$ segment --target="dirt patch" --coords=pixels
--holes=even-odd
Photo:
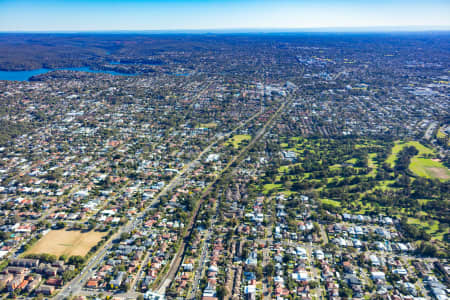
[[[40,239],[26,254],[40,254],[44,253],[51,254],[58,256],[63,255],[71,256],[76,255],[85,256],[93,246],[97,244],[106,233],[93,231],[87,232],[72,230],[52,230]]]
[[[448,170],[444,169],[445,168],[433,167],[430,167],[426,168],[428,172],[434,176],[434,177],[445,180],[449,180],[450,178],[450,174],[449,176]]]

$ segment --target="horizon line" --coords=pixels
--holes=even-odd
[[[177,29],[110,29],[76,30],[5,30],[7,31],[0,30],[0,34],[11,33],[66,33],[73,33],[132,33],[180,33],[233,33],[366,33],[379,33],[412,32],[410,33],[419,32],[441,31],[440,32],[450,31],[450,25],[446,26],[438,25],[425,26],[419,25],[407,25],[405,26],[364,26],[320,27],[279,28],[260,28],[256,27],[240,28],[219,28]]]

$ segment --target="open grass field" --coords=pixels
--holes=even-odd
[[[357,160],[356,158],[353,158],[348,160],[347,159],[346,163],[351,164],[356,164]]]
[[[415,173],[416,175],[428,178],[436,178],[442,180],[450,180],[450,170],[443,165],[440,161],[418,157],[414,157],[411,159],[411,163],[409,167],[411,171]]]
[[[278,170],[281,173],[287,173],[289,170],[289,168],[292,168],[296,166],[300,166],[303,164],[299,163],[295,163],[295,164],[280,166]]]
[[[417,226],[422,228],[435,239],[440,240],[442,241],[445,233],[448,232],[448,228],[444,233],[443,231],[439,231],[439,222],[437,221],[432,222],[432,225],[427,222],[422,221],[416,218],[409,217],[407,222],[409,223],[407,224],[413,224]]]
[[[340,202],[334,200],[328,199],[321,199],[320,201],[325,204],[327,204],[335,207],[339,207],[341,206]]]
[[[409,168],[412,172],[418,176],[435,179],[444,180],[442,181],[450,180],[450,173],[449,169],[444,166],[441,162],[428,158],[424,158],[423,155],[428,154],[432,154],[435,152],[433,150],[427,147],[416,141],[404,142],[397,141],[394,146],[391,154],[386,161],[386,162],[392,166],[394,165],[397,155],[405,146],[414,146],[419,152],[419,154],[413,157],[410,164]]]
[[[414,146],[419,152],[418,156],[420,156],[426,154],[434,154],[433,150],[427,147],[416,141],[412,141],[406,142],[396,141],[394,147],[393,147],[391,155],[387,158],[386,163],[391,164],[389,165],[393,166],[397,157],[397,154],[406,146]]]
[[[378,166],[377,165],[374,160],[376,156],[376,153],[369,153],[368,158],[368,167],[370,167],[372,169],[368,175],[370,176],[374,176],[376,175]]]
[[[436,134],[436,138],[441,139],[447,139],[447,145],[450,145],[450,139],[448,139],[448,136],[443,132],[443,128],[442,127],[440,128],[439,129]]]
[[[272,190],[277,190],[282,187],[282,184],[265,184],[263,188],[263,193],[266,194],[270,192]]]
[[[60,230],[52,230],[45,235],[28,250],[25,254],[52,254],[58,256],[63,255],[71,256],[76,255],[85,256],[93,246],[97,244],[106,233],[94,231],[86,232],[71,230],[70,231],[64,229]]]
[[[227,145],[232,144],[234,148],[239,148],[240,144],[244,141],[249,141],[251,140],[251,136],[250,135],[246,135],[242,134],[243,135],[236,135],[231,138],[227,141]]]
[[[436,137],[439,138],[444,138],[447,136],[441,131],[441,127],[437,132]]]
[[[198,125],[197,128],[215,128],[217,127],[217,123],[212,122],[210,123],[203,123]]]

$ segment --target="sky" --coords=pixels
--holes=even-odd
[[[67,31],[174,30],[263,29],[288,29],[386,27],[393,28],[405,27],[450,29],[450,0],[296,0],[165,0],[148,1],[140,0],[0,0],[0,31]]]

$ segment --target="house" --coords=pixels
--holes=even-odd
[[[355,234],[358,235],[362,235],[364,234],[362,228],[359,226],[355,226],[354,229]]]
[[[361,281],[357,276],[353,275],[347,275],[346,274],[345,279],[349,285],[353,287],[354,286],[359,286],[361,285]]]
[[[9,264],[12,266],[23,267],[30,268],[34,268],[39,266],[39,260],[37,259],[12,259]]]
[[[48,266],[47,266],[42,270],[42,274],[43,273],[47,276],[56,276],[57,274],[57,268],[52,267]]]
[[[26,291],[29,292],[33,291],[38,285],[41,280],[41,276],[37,274],[35,274],[31,279],[26,287]]]
[[[63,281],[62,279],[54,278],[49,278],[46,282],[47,285],[54,286],[63,286]]]
[[[187,263],[189,264],[182,264],[182,267],[184,270],[189,272],[193,270],[193,266],[192,263]]]
[[[257,255],[256,251],[252,251],[247,259],[246,258],[245,264],[248,265],[252,265],[256,266],[257,264]]]
[[[25,274],[29,273],[30,270],[28,268],[20,267],[16,267],[8,266],[4,271],[5,273],[16,274]]]
[[[402,252],[406,252],[408,251],[408,247],[404,244],[402,243],[398,243],[396,244],[397,246],[398,251]]]
[[[244,292],[246,300],[247,299],[255,299],[256,297],[256,285],[248,285],[244,287]]]
[[[121,286],[126,275],[126,273],[122,271],[120,272],[119,272],[115,278],[116,279],[111,280],[110,284],[111,288],[116,289],[114,288],[119,288]]]
[[[385,244],[379,241],[377,241],[376,243],[375,241],[375,246],[377,250],[384,251],[386,251],[386,247]]]
[[[384,217],[383,220],[384,224],[391,225],[393,225],[393,221],[392,218],[388,217]]]
[[[379,259],[375,254],[374,256],[373,254],[369,256],[369,258],[371,262],[372,265],[376,266],[380,266],[381,264]]]
[[[307,259],[307,253],[305,248],[300,247],[296,247],[296,254],[299,258],[304,260]]]
[[[352,216],[350,214],[346,213],[344,213],[343,216],[344,221],[347,221],[351,220]]]
[[[314,254],[317,259],[319,260],[323,260],[324,258],[324,254],[322,250],[318,249],[316,250],[314,250]]]
[[[220,157],[219,154],[209,154],[205,161],[207,163],[218,161],[219,157]]]
[[[212,284],[209,280],[207,284],[207,285],[204,290],[203,293],[202,299],[208,299],[212,300],[213,298],[216,299],[217,299],[216,294],[216,288],[215,284]]]
[[[297,157],[297,153],[293,151],[282,151],[283,157],[284,159],[289,161],[292,162],[296,161]]]
[[[86,285],[87,288],[97,288],[98,286],[98,280],[92,280],[92,279],[88,281]]]
[[[27,285],[29,281],[25,279],[25,280],[22,281],[17,287],[18,290],[20,290],[24,289]]]
[[[293,280],[300,282],[305,282],[309,281],[310,277],[309,279],[308,273],[304,270],[300,270],[296,273],[294,273],[291,275]]]
[[[151,291],[149,291],[144,294],[144,299],[149,300],[165,300],[165,296]]]
[[[0,274],[0,290],[4,289],[9,282],[13,280],[14,277],[13,274],[8,273],[6,274]]]
[[[352,241],[353,243],[353,247],[356,248],[361,248],[363,245],[361,241],[357,239],[353,239]]]
[[[371,272],[371,278],[374,280],[385,280],[385,274],[382,272],[378,271],[375,271]]]
[[[343,264],[343,268],[345,273],[352,274],[354,273],[354,268],[350,261],[344,261]]]
[[[7,286],[7,290],[10,292],[14,291],[15,290],[21,285],[24,280],[24,277],[26,277],[22,274],[16,274],[13,279],[9,282],[8,282]]]
[[[36,294],[52,295],[55,290],[56,289],[52,286],[45,285],[41,285],[35,290]]]
[[[391,234],[389,232],[382,228],[376,228],[375,231],[375,233],[382,237],[386,239],[391,239]]]
[[[407,274],[407,270],[403,268],[397,268],[399,269],[394,269],[392,272],[395,274],[397,274],[401,276],[406,276]]]

